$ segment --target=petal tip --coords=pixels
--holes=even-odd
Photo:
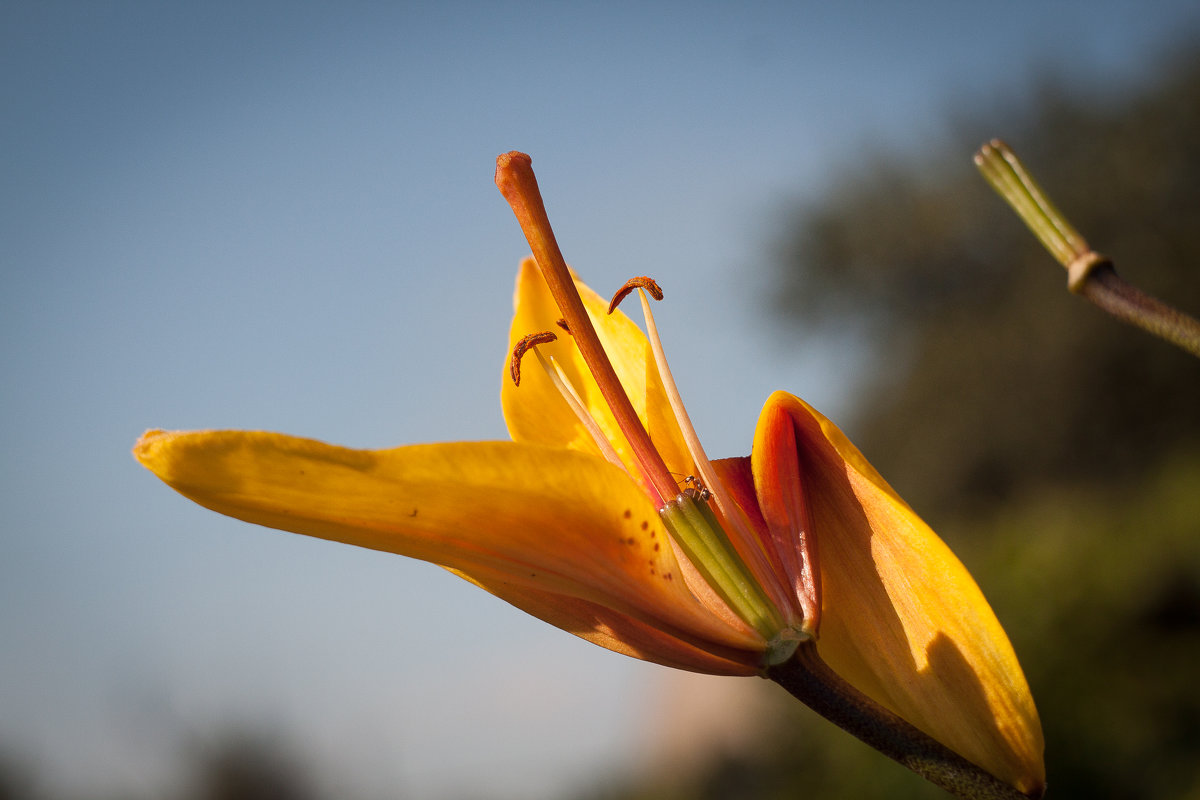
[[[160,429],[147,429],[139,438],[132,449],[132,453],[137,460],[145,466],[156,444],[169,433]]]
[[[178,461],[180,451],[178,447],[171,447],[195,434],[204,432],[192,431],[174,431],[158,429],[147,429],[136,442],[131,452],[139,463],[162,479],[167,480],[173,464]]]

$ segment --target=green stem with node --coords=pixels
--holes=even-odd
[[[1044,246],[1068,272],[1068,287],[1071,292],[1081,295],[1108,314],[1157,336],[1200,358],[1200,321],[1142,292],[1119,277],[1110,260],[1091,249],[1087,242],[1052,203],[1008,146],[1000,140],[991,140],[976,153],[974,160],[981,173],[997,193],[1008,203]]]

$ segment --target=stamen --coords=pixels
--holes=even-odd
[[[539,344],[545,344],[557,340],[557,335],[550,331],[542,331],[525,336],[517,342],[512,354],[510,366],[510,373],[515,385],[519,386],[521,373],[520,367],[522,358],[529,349]]]
[[[649,293],[656,301],[661,301],[664,295],[661,289],[653,279],[645,276],[630,278],[613,296],[608,307],[608,314],[612,314],[622,301],[635,289],[642,289]]]
[[[764,551],[740,507],[732,501],[705,452],[684,405],[666,359],[649,301],[643,291],[640,297],[647,330],[647,335],[664,390],[701,480],[729,527],[736,551],[749,562],[748,566],[762,587],[769,593],[776,607],[791,617],[789,624],[801,615],[795,597],[779,583]]]
[[[569,325],[565,318],[561,318],[556,321],[556,325],[565,331],[569,334],[571,333]]]
[[[535,348],[534,353],[543,368],[560,394],[589,434],[594,442],[608,461],[628,472],[612,444],[604,434],[599,425],[589,412],[576,390],[556,360],[545,356]]]
[[[595,444],[608,461],[628,472],[612,444],[603,433],[599,425],[591,415],[572,384],[556,361],[543,355],[537,346],[557,340],[557,336],[551,331],[542,331],[522,337],[514,348],[510,365],[510,373],[516,385],[520,385],[520,365],[525,354],[532,349],[541,366],[553,384],[577,418],[587,431]]]

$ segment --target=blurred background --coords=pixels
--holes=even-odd
[[[762,401],[780,387],[801,395],[833,417],[975,571],[1022,658],[1045,724],[1051,797],[1200,799],[1200,364],[1068,295],[1063,273],[972,170],[971,152],[992,135],[1008,139],[1076,224],[1131,282],[1200,313],[1200,6],[1179,2],[540,4],[7,2],[0,4],[0,510],[0,799],[625,798],[942,797],[763,682],[684,675],[609,653],[535,621],[435,567],[235,523],[182,500],[134,463],[128,451],[143,428],[261,427],[359,447],[506,436],[498,402],[513,278],[526,244],[491,180],[495,154],[514,148],[531,152],[566,257],[603,294],[636,273],[656,276],[668,295],[657,316],[682,391],[710,454],[745,454]]]

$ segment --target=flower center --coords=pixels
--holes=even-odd
[[[666,364],[647,295],[662,299],[662,292],[650,278],[633,278],[618,291],[609,306],[609,314],[635,288],[639,292],[651,347],[668,400],[700,477],[691,476],[692,485],[683,491],[648,434],[605,352],[553,234],[528,156],[514,151],[497,158],[496,183],[517,217],[543,277],[564,319],[561,324],[570,334],[640,468],[642,481],[676,544],[704,579],[737,616],[761,634],[768,643],[766,661],[789,656],[802,634],[798,633],[802,616],[794,598],[776,576],[749,520],[722,485],[695,433]],[[623,464],[557,365],[543,357],[536,347],[558,337],[548,330],[523,337],[513,352],[512,377],[519,383],[521,357],[532,348],[555,385],[590,433],[605,457],[619,465]]]

